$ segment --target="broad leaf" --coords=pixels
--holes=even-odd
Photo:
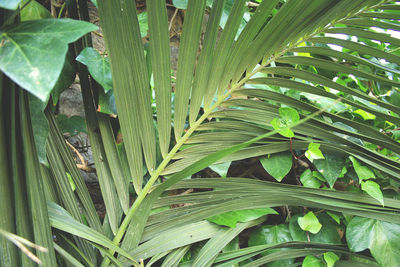
[[[341,157],[334,155],[330,154],[326,154],[324,159],[322,159],[314,160],[314,164],[318,170],[326,179],[331,188],[332,188],[336,181],[339,177],[345,163],[345,160]]]
[[[346,237],[350,250],[354,252],[358,252],[369,248],[373,256],[381,266],[396,266],[400,261],[400,226],[397,224],[359,217],[354,217],[350,222],[347,228]]]
[[[72,136],[76,135],[80,133],[87,133],[87,131],[85,121],[82,117],[76,116],[68,117],[62,114],[60,114],[55,118],[57,118],[57,122],[58,122],[61,129],[62,133],[68,133]]]
[[[80,53],[76,60],[87,66],[90,74],[104,89],[106,93],[113,87],[112,80],[109,59],[110,58],[101,56],[98,51],[91,47],[87,47]]]
[[[29,2],[26,0],[21,3],[21,5],[23,5],[27,3],[29,3],[22,9],[20,14],[21,18],[21,21],[35,20],[38,19],[52,18],[51,14],[44,6],[37,2],[38,1],[33,0]]]
[[[318,214],[317,218],[322,225],[321,230],[316,234],[309,234],[310,241],[315,242],[330,244],[336,244],[341,243],[341,239],[338,233],[338,226],[334,220],[325,214]],[[307,242],[308,240],[306,232],[301,229],[298,222],[299,215],[295,215],[290,219],[289,224],[289,229],[293,240],[298,241],[303,241]]]
[[[320,187],[322,184],[323,183],[314,176],[313,175],[310,169],[307,169],[301,174],[300,179],[300,180],[303,185],[303,186],[313,188],[320,188]]]
[[[307,255],[304,259],[302,265],[302,267],[325,267],[324,261],[320,259],[315,256],[309,255]]]
[[[323,254],[324,259],[327,264],[327,267],[333,267],[338,260],[339,260],[339,256],[332,252],[327,252]]]
[[[384,204],[383,195],[379,185],[376,182],[368,180],[369,181],[363,181],[361,184],[361,189],[377,200],[384,206]]]
[[[314,159],[323,159],[325,158],[322,153],[320,149],[319,150],[320,144],[314,143],[310,143],[306,152],[305,151],[305,155],[312,163]]]
[[[32,124],[32,128],[34,137],[35,144],[38,155],[39,162],[43,164],[47,165],[46,150],[46,141],[49,134],[49,125],[47,120],[43,112],[44,108],[43,104],[40,100],[33,96],[29,94],[29,105]]]
[[[284,223],[279,225],[265,225],[255,230],[250,234],[248,243],[250,247],[251,246],[264,245],[264,244],[273,245],[293,241],[288,228]],[[269,266],[278,267],[282,266],[287,266],[293,263],[295,261],[292,259],[277,261],[267,265]],[[266,255],[280,250],[275,249],[261,255]]]
[[[290,130],[290,127],[300,119],[298,112],[294,109],[289,107],[280,107],[279,110],[280,118],[275,118],[271,121],[271,125],[273,126],[275,130],[279,130],[279,133],[284,136],[290,138],[290,137],[294,137],[294,133]]]
[[[215,172],[222,177],[226,177],[230,166],[231,164],[231,162],[222,162],[224,163],[219,163],[211,165],[210,168],[211,169]]]
[[[3,44],[0,48],[0,69],[15,82],[42,100],[46,101],[60,74],[64,64],[65,58],[68,48],[68,44],[75,41],[83,35],[98,28],[94,25],[86,22],[67,19],[43,19],[33,21],[25,22],[7,27],[2,31],[1,38]]]
[[[278,181],[281,182],[284,177],[288,174],[292,167],[293,163],[293,158],[290,152],[284,152],[282,153],[278,153],[272,154],[267,157],[260,158],[260,161],[265,170]]]
[[[298,223],[299,225],[304,231],[308,231],[314,234],[318,233],[320,230],[322,226],[319,221],[317,217],[315,216],[313,212],[310,211],[305,215],[303,217],[299,217],[298,219]]]
[[[364,180],[367,180],[371,178],[375,178],[375,175],[371,169],[367,166],[365,166],[361,165],[357,159],[351,156],[349,157],[353,164],[353,166],[356,172],[360,182]]]
[[[276,211],[271,208],[262,208],[260,209],[240,210],[236,211],[232,211],[221,214],[214,216],[211,217],[207,219],[208,221],[221,225],[227,226],[232,228],[235,227],[238,222],[247,222],[261,217],[265,215],[272,214],[278,214]]]

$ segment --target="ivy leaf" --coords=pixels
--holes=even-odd
[[[327,264],[327,267],[332,267],[336,264],[334,263],[339,260],[339,256],[332,252],[327,252],[323,254],[324,259]]]
[[[35,20],[40,19],[50,18],[52,17],[50,12],[42,5],[36,1],[32,0],[20,11],[21,21]],[[21,5],[23,5],[29,1],[27,0],[26,0],[21,3]]]
[[[138,15],[138,20],[140,29],[141,37],[142,38],[144,38],[148,33],[148,17],[147,12],[143,12],[139,14]]]
[[[363,181],[361,184],[361,189],[377,200],[384,206],[384,204],[383,195],[381,190],[379,184],[376,183],[372,181],[368,180],[369,181]]]
[[[83,21],[79,21],[68,19],[42,19],[40,20],[28,21],[11,25],[3,29],[0,41],[4,43],[0,48],[0,69],[10,78],[19,85],[43,101],[46,102],[62,70],[68,48],[68,44],[75,41],[83,35],[89,32],[97,29],[97,26]]]
[[[298,223],[302,230],[303,229],[304,231],[308,231],[314,234],[318,233],[320,230],[322,226],[319,221],[318,219],[312,211],[309,211],[305,216],[301,217],[298,218]]]
[[[320,259],[316,257],[311,255],[307,255],[304,259],[302,265],[302,267],[325,267],[325,266],[324,262]]]
[[[367,218],[358,217],[354,217],[347,226],[346,233],[346,237],[348,244],[350,250],[354,252],[362,251],[368,248],[370,249],[372,255],[381,266],[397,266],[400,261],[400,225],[392,223],[375,220]]]
[[[314,160],[314,164],[320,173],[325,177],[331,188],[332,188],[338,178],[339,177],[344,165],[345,165],[345,162],[344,158],[330,154],[326,154],[324,159],[322,159]]]
[[[85,122],[83,118],[79,116],[73,116],[69,118],[66,116],[62,114],[58,115],[57,115],[56,119],[63,133],[68,133],[72,136],[79,134],[80,132],[85,133],[87,133],[86,126]]]
[[[352,161],[354,169],[358,177],[360,182],[364,181],[362,180],[367,180],[371,178],[376,178],[374,173],[373,172],[369,167],[361,165],[357,159],[352,156],[351,156],[348,158]]]
[[[330,244],[341,244],[341,238],[338,232],[338,226],[332,218],[325,214],[318,214],[317,218],[323,226],[320,231],[316,234],[310,234],[309,237],[311,242],[323,243]],[[298,222],[299,215],[294,215],[289,222],[289,229],[292,237],[294,241],[300,241],[309,242],[305,231],[302,230],[299,225]]]
[[[290,130],[290,127],[300,119],[298,112],[294,109],[289,107],[280,107],[279,110],[280,118],[275,118],[270,122],[274,129],[278,131],[282,135],[289,138],[294,137],[294,133]]]
[[[320,188],[320,187],[322,184],[322,182],[315,177],[310,169],[306,169],[302,174],[301,173],[300,180],[303,185],[303,186],[313,188]]]
[[[276,153],[272,154],[267,157],[260,158],[260,161],[265,170],[278,181],[281,182],[284,177],[288,174],[292,167],[293,161],[293,159],[291,153],[285,152],[281,152],[283,153]]]
[[[216,224],[226,226],[233,228],[235,227],[237,222],[247,222],[261,217],[265,215],[272,214],[278,214],[274,209],[270,208],[259,208],[261,209],[256,209],[242,210],[232,211],[221,214],[208,218],[207,220]]]
[[[320,144],[314,143],[310,143],[308,147],[308,149],[305,153],[305,155],[312,163],[314,159],[325,159],[325,158],[322,153],[320,149],[319,150]]]
[[[1,1],[0,2],[0,8],[10,9],[13,10],[17,9],[18,6],[21,1],[22,0],[3,0]]]
[[[99,101],[97,111],[103,113],[111,115],[117,115],[117,111],[116,107],[115,98],[113,91],[113,88],[106,93],[104,91],[100,90],[99,93]]]
[[[265,245],[263,244],[273,245],[292,241],[292,237],[286,224],[281,224],[279,225],[265,225],[258,228],[252,232],[249,237],[248,245],[250,246]],[[291,265],[294,261],[294,259],[288,259],[286,260],[281,260],[270,263],[268,263],[268,267],[283,267]],[[264,256],[278,251],[284,250],[286,249],[273,249],[261,254]]]
[[[222,177],[226,177],[230,166],[231,164],[230,160],[229,162],[225,162],[211,165],[211,166],[208,167]]]
[[[104,89],[106,93],[113,87],[112,80],[110,65],[108,57],[102,57],[97,50],[91,47],[86,47],[76,58],[76,60],[83,64],[87,66],[90,74]]]
[[[35,144],[38,156],[39,162],[45,165],[48,165],[46,154],[46,143],[50,128],[49,127],[48,121],[43,112],[45,105],[37,98],[30,94],[29,95],[29,106],[33,132]]]

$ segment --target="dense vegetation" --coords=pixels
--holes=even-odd
[[[93,0],[98,11],[107,51],[103,54],[93,48],[90,33],[98,28],[89,22],[88,2],[84,0],[68,1],[0,0],[0,101],[1,105],[0,120],[0,266],[7,266],[152,266],[400,266],[400,143],[400,67],[400,4],[394,1],[372,0],[259,0],[255,1],[237,0],[146,0],[138,9],[134,1]],[[104,218],[98,215],[85,183],[63,135],[68,127],[69,134],[87,131],[106,213]],[[59,95],[75,80],[76,73],[79,78],[85,110],[85,121],[56,115]],[[183,21],[182,32],[175,32],[179,37],[178,69],[171,68],[170,42],[172,21],[179,11]]]

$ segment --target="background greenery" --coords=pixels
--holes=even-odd
[[[400,261],[399,143],[400,107],[399,81],[400,7],[396,1],[358,0],[288,1],[202,0],[177,1],[151,0],[144,2],[103,0],[95,2],[106,46],[105,54],[93,49],[90,33],[98,28],[89,22],[88,2],[83,0],[45,3],[40,1],[1,0],[0,89],[1,114],[0,133],[0,209],[0,258],[2,266],[110,266],[154,265],[172,266],[398,266]],[[64,139],[63,130],[72,134],[84,131],[88,133],[106,214],[103,218],[98,215],[87,187]],[[59,94],[74,81],[76,73],[79,77],[85,111],[85,121],[56,115]],[[179,34],[179,52],[177,69],[171,69],[170,39],[171,35],[168,8],[181,15],[184,24]]]

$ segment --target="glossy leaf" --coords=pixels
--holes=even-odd
[[[327,267],[333,267],[338,260],[339,260],[339,256],[332,252],[327,252],[323,254],[323,257],[327,265]]]
[[[3,44],[0,48],[0,69],[15,82],[43,101],[47,100],[62,70],[69,43],[73,42],[83,35],[98,28],[95,25],[81,21],[76,21],[69,19],[43,19],[33,21],[25,22],[7,27],[2,31],[1,38]]]
[[[288,174],[292,167],[293,162],[293,158],[291,154],[292,153],[285,152],[283,153],[278,153],[272,154],[267,157],[260,158],[260,161],[265,170],[279,182],[281,182],[284,177]]]
[[[361,165],[357,159],[353,157],[349,157],[353,164],[354,169],[357,174],[358,177],[360,182],[364,181],[362,180],[367,180],[371,178],[375,178],[375,175],[371,169],[367,166]]]
[[[373,256],[381,266],[395,266],[400,260],[400,226],[397,224],[390,223],[358,217],[354,217],[350,222],[347,228],[346,237],[349,247],[351,251],[358,252],[369,248]]]
[[[265,225],[253,231],[250,235],[248,242],[249,246],[253,246],[266,244],[271,245],[292,241],[292,238],[288,229],[287,225],[281,224],[279,225]],[[283,260],[274,262],[268,265],[271,266],[277,267],[280,266],[286,266],[294,262],[292,258],[288,260]],[[266,255],[278,250],[273,250],[267,253],[263,253]]]
[[[37,2],[38,1],[33,0],[29,2],[29,4],[26,0],[21,3],[23,5],[28,4],[20,11],[21,21],[35,20],[38,19],[52,18],[51,14],[44,6]]]
[[[311,211],[302,217],[300,217],[298,218],[298,222],[299,226],[305,231],[308,231],[314,234],[318,233],[320,230],[322,226],[318,220],[318,218],[314,215],[315,214]]]
[[[320,188],[320,187],[322,184],[323,183],[314,176],[313,175],[310,169],[307,169],[301,174],[300,179],[300,180],[303,185],[303,186],[313,188]]]
[[[368,180],[369,181],[365,181],[361,182],[361,189],[377,200],[382,204],[382,207],[384,204],[383,195],[379,185],[376,182]]]
[[[101,56],[98,51],[90,47],[83,49],[76,59],[78,61],[87,66],[90,74],[104,89],[106,93],[113,87],[110,67],[109,58]]]
[[[270,214],[278,214],[276,211],[270,208],[263,208],[261,209],[256,209],[244,210],[232,211],[207,218],[208,221],[215,223],[219,225],[227,226],[232,228],[235,227],[238,222],[246,222],[260,218],[262,216]]]
[[[305,155],[312,163],[314,159],[323,159],[325,158],[322,153],[320,149],[319,150],[320,144],[314,143],[310,143],[307,150],[306,149]]]
[[[311,255],[307,255],[304,259],[302,265],[302,267],[325,267],[324,261],[316,257]]]
[[[335,155],[329,154],[325,154],[325,159],[322,159],[314,160],[314,164],[318,170],[326,179],[331,188],[332,188],[336,181],[338,179],[344,165],[345,161],[343,158]]]

